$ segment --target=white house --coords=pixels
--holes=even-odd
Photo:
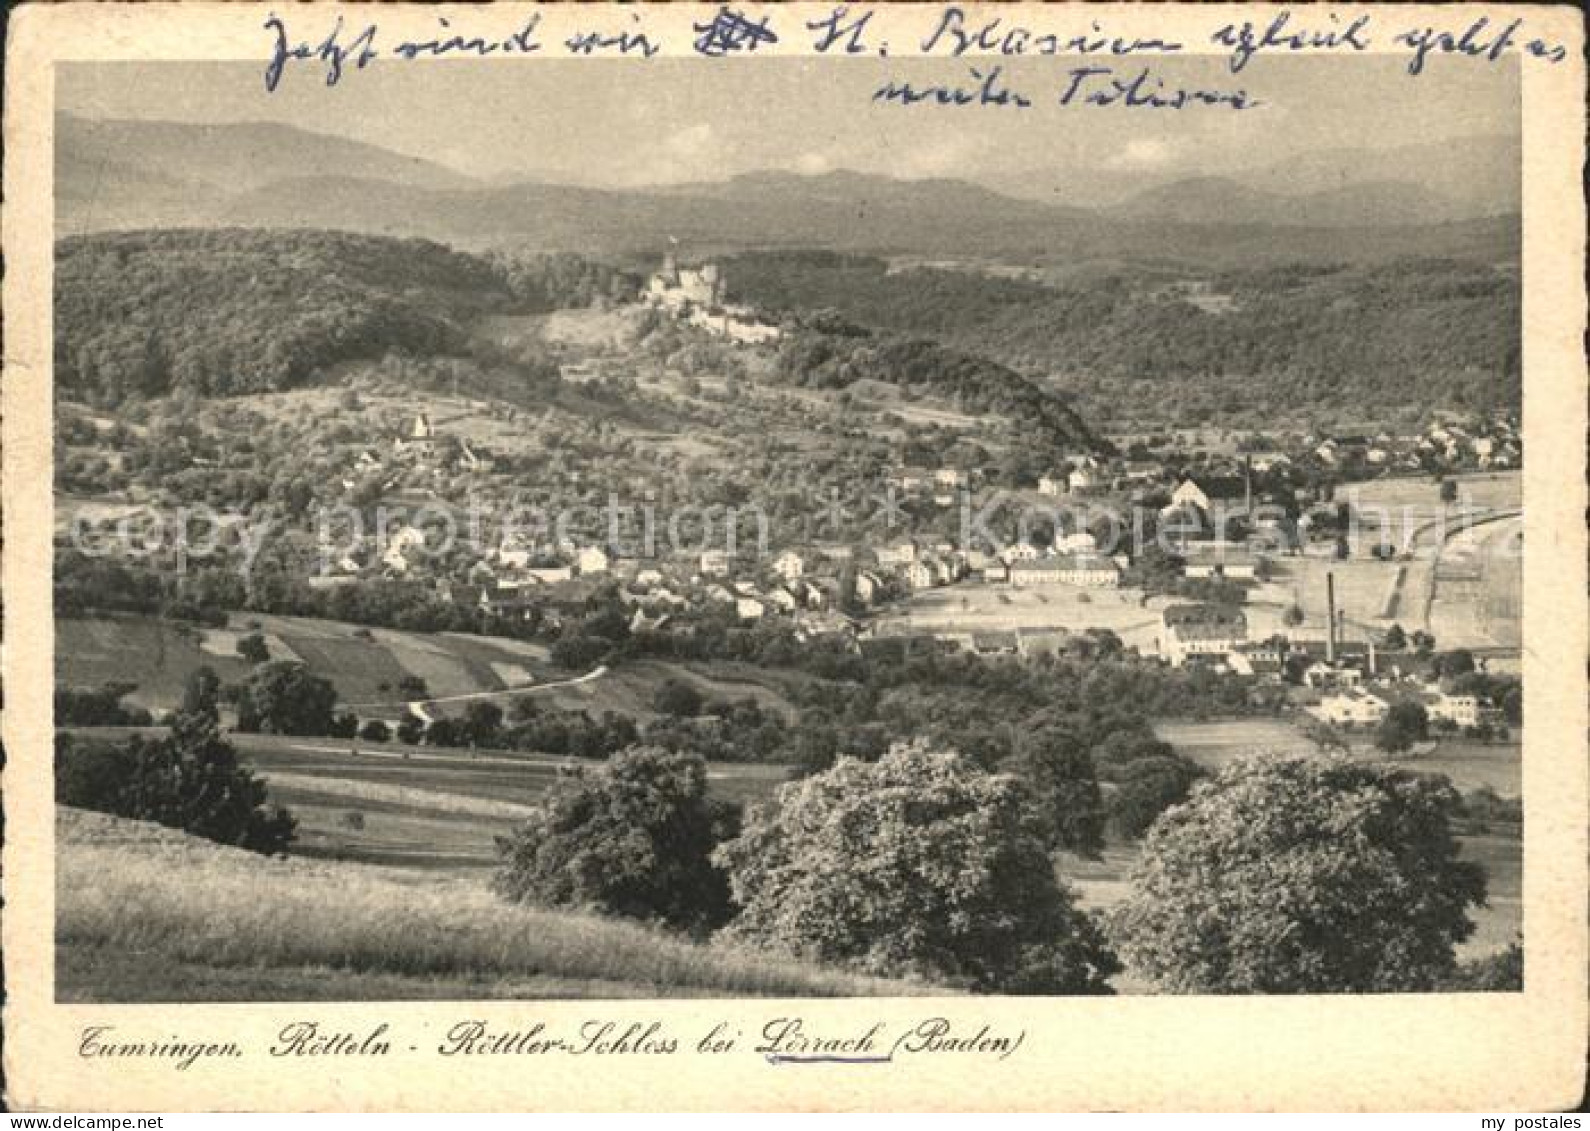
[[[496,555],[498,563],[507,569],[522,569],[527,567],[531,562],[533,555],[531,548],[516,544],[505,544],[498,548]]]
[[[1222,545],[1198,543],[1189,543],[1183,548],[1184,576],[1191,578],[1208,578],[1223,577],[1235,580],[1256,580],[1262,567],[1260,557],[1244,549],[1232,549]]]
[[[1324,697],[1308,711],[1316,717],[1332,725],[1376,725],[1384,719],[1389,710],[1388,702],[1375,693],[1352,687]]]
[[[877,575],[868,571],[863,571],[857,574],[855,584],[855,592],[857,599],[866,604],[873,604],[883,593],[883,582]]]
[[[780,585],[767,593],[767,601],[785,613],[794,613],[800,606],[800,601],[790,589]]]
[[[1069,492],[1078,493],[1095,490],[1101,485],[1102,477],[1096,469],[1087,467],[1079,467],[1069,474],[1067,481]]]
[[[699,565],[700,573],[704,576],[726,576],[730,573],[731,565],[730,558],[727,552],[722,550],[708,550],[701,553]]]
[[[1234,648],[1247,640],[1247,626],[1245,614],[1238,609],[1209,605],[1170,605],[1163,611],[1157,641],[1159,654],[1174,667],[1183,666],[1190,658],[1202,658],[1223,661]]]
[[[1464,728],[1477,727],[1481,721],[1481,711],[1479,700],[1474,695],[1455,695],[1444,693],[1437,693],[1425,704],[1429,718],[1433,720],[1446,720]]]
[[[611,559],[607,551],[598,546],[588,546],[579,550],[577,555],[575,564],[581,574],[605,573],[610,569]]]
[[[1011,586],[1019,588],[1041,585],[1064,584],[1089,588],[1116,587],[1119,583],[1119,569],[1113,560],[1099,555],[1076,554],[1059,556],[1031,561],[1016,561],[1010,565],[1009,576]]]
[[[788,581],[795,581],[803,576],[805,563],[801,555],[793,550],[787,550],[774,559],[771,566],[773,571]]]
[[[736,613],[741,620],[759,620],[766,614],[766,606],[762,601],[755,598],[745,597],[739,597],[735,603]]]
[[[413,526],[405,525],[393,533],[382,556],[382,561],[388,568],[397,572],[406,572],[409,565],[407,554],[410,550],[423,545],[425,541],[424,533]]]
[[[913,562],[906,570],[907,579],[913,589],[923,589],[933,587],[939,584],[939,573],[934,563],[924,560]]]
[[[528,577],[541,584],[556,584],[571,580],[573,576],[573,569],[567,565],[532,567],[525,571]]]
[[[1008,565],[1013,565],[1019,562],[1031,562],[1036,560],[1041,556],[1038,548],[1030,543],[1023,541],[1018,541],[1005,548],[1000,555],[1001,559]]]
[[[1040,477],[1038,481],[1038,491],[1045,496],[1060,496],[1066,494],[1068,487],[1068,481],[1065,475],[1058,473],[1050,473]]]
[[[879,565],[887,567],[909,565],[917,561],[917,548],[913,542],[903,542],[894,545],[881,548],[875,552]]]

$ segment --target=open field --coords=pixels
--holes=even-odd
[[[245,679],[250,666],[234,653],[237,637],[257,623],[275,658],[302,660],[311,671],[333,683],[341,704],[352,706],[361,717],[400,718],[407,712],[396,684],[410,674],[424,679],[429,698],[516,691],[534,686],[538,704],[549,709],[615,711],[643,720],[655,717],[652,705],[657,686],[673,677],[692,684],[709,700],[750,698],[789,719],[796,712],[779,679],[748,664],[636,661],[582,683],[570,682],[574,674],[551,665],[544,645],[461,633],[422,634],[299,617],[235,614],[225,629],[187,629],[151,617],[101,616],[57,622],[57,678],[63,685],[93,687],[114,679],[139,682],[130,700],[149,708],[172,709],[180,702],[186,678],[202,664],[212,667],[225,683]],[[463,710],[463,703],[441,705],[437,711]],[[506,709],[513,695],[505,694],[497,701]]]
[[[1440,486],[1429,476],[1378,479],[1347,485],[1338,490],[1337,497],[1362,506],[1383,506],[1387,507],[1424,506],[1435,512],[1441,511]],[[1521,474],[1515,471],[1455,475],[1449,478],[1458,485],[1459,496],[1458,505],[1464,504],[1490,509],[1508,509],[1520,506],[1522,501]]]
[[[1290,721],[1270,718],[1240,718],[1208,722],[1158,720],[1153,724],[1156,735],[1173,746],[1180,754],[1212,771],[1238,757],[1258,753],[1309,754],[1316,748]],[[1413,772],[1446,775],[1457,789],[1466,792],[1487,785],[1503,797],[1521,797],[1521,746],[1517,743],[1484,743],[1454,738],[1420,745],[1418,756],[1397,759],[1394,764]],[[1385,760],[1366,732],[1349,736],[1354,757],[1369,761]]]
[[[203,648],[200,634],[154,618],[122,617],[99,617],[87,619],[63,618],[56,620],[56,680],[63,685],[93,688],[114,681],[137,682],[137,689],[127,699],[146,708],[172,708],[180,702],[187,677],[200,666],[209,665],[224,682],[244,679],[250,666],[240,657],[217,655]]]
[[[537,696],[537,703],[548,708],[589,712],[594,715],[613,710],[643,721],[657,717],[652,705],[657,688],[668,679],[678,679],[695,687],[707,701],[752,698],[762,707],[791,719],[797,710],[779,689],[776,680],[752,665],[723,662],[690,663],[654,660],[639,660],[622,663],[598,680],[549,688]]]
[[[1523,518],[1508,518],[1464,529],[1446,540],[1437,563],[1433,596],[1429,608],[1429,628],[1442,646],[1518,648],[1521,643]]]
[[[1239,718],[1208,722],[1196,722],[1180,720],[1156,720],[1153,725],[1156,736],[1174,747],[1181,755],[1211,770],[1234,758],[1253,753],[1306,754],[1314,752],[1315,746],[1287,720],[1269,718]]]
[[[528,806],[534,805],[564,767],[595,764],[508,751],[475,751],[326,739],[233,733],[228,736],[244,763],[267,779],[272,799],[290,807],[300,822],[294,855],[434,870],[476,872],[496,866],[495,837],[509,831]],[[766,799],[790,776],[790,767],[777,764],[709,763],[708,778],[712,795],[741,804]],[[113,740],[130,732],[129,728],[90,728],[80,733]],[[357,812],[357,828],[349,819]]]
[[[882,615],[877,622],[879,635],[940,632],[997,632],[1021,628],[1066,629],[1077,633],[1090,627],[1107,628],[1117,633],[1127,645],[1152,652],[1161,609],[1168,601],[1154,597],[1144,604],[1142,591],[1135,589],[1087,589],[1066,585],[1024,588],[964,582],[953,586],[917,591]]]
[[[1306,617],[1305,630],[1314,629],[1323,637],[1326,624],[1326,576],[1334,577],[1336,607],[1348,622],[1349,638],[1353,638],[1352,628],[1356,626],[1383,627],[1398,619],[1409,630],[1419,626],[1419,621],[1391,604],[1399,576],[1405,576],[1421,563],[1356,559],[1340,560],[1306,557],[1281,557],[1273,560],[1274,585],[1290,592],[1291,600],[1302,609]],[[1402,588],[1405,593],[1413,587],[1405,579]],[[1384,617],[1389,607],[1394,614],[1391,618]]]
[[[517,906],[500,901],[476,880],[439,878],[390,869],[264,857],[198,840],[157,826],[64,809],[58,820],[57,891],[58,996],[63,1000],[159,1001],[248,1000],[265,993],[290,1001],[316,996],[313,985],[334,986],[341,1001],[362,993],[389,1000],[459,997],[892,996],[927,992],[927,987],[860,977],[805,965],[774,955],[714,944],[700,945],[632,923]]]

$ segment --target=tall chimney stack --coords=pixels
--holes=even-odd
[[[1328,571],[1326,580],[1327,598],[1327,645],[1326,659],[1328,664],[1334,665],[1336,658],[1336,641],[1337,631],[1336,608],[1334,593],[1334,574]]]

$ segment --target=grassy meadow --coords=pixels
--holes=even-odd
[[[325,1000],[513,997],[828,996],[899,996],[929,992],[929,987],[855,976],[736,947],[697,944],[635,924],[575,913],[545,911],[506,904],[475,879],[355,865],[260,857],[147,824],[64,809],[58,819],[57,888],[58,998],[64,1001]]]
[[[479,873],[497,865],[496,839],[522,820],[564,767],[593,764],[517,752],[405,746],[341,740],[233,733],[229,737],[243,762],[267,781],[272,799],[288,806],[300,822],[292,853],[299,856],[417,869]],[[715,796],[741,803],[766,799],[791,773],[783,764],[709,763],[709,789]],[[127,728],[91,728],[81,733],[110,740],[132,732]]]
[[[180,702],[185,681],[195,668],[208,664],[226,683],[244,680],[251,666],[235,653],[237,638],[256,624],[274,658],[300,661],[336,687],[340,703],[353,706],[362,717],[400,718],[406,711],[396,684],[407,675],[424,679],[428,696],[437,698],[502,692],[498,702],[506,711],[515,695],[533,694],[539,707],[555,710],[616,711],[641,719],[653,718],[652,702],[658,685],[671,678],[693,684],[706,698],[755,699],[764,708],[789,717],[796,712],[778,675],[737,662],[678,663],[653,660],[631,662],[587,683],[566,683],[574,674],[551,665],[545,646],[503,638],[459,633],[416,633],[301,617],[258,614],[232,617],[225,629],[187,628],[152,617],[103,615],[57,621],[56,671],[59,684],[91,688],[110,681],[137,681],[127,701],[152,709],[172,709]],[[464,703],[438,706],[432,714],[463,710]]]

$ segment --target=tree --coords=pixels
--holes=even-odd
[[[429,693],[426,683],[421,677],[411,674],[406,674],[399,679],[395,686],[398,693],[406,700],[421,700],[427,698]]]
[[[1289,627],[1297,627],[1304,623],[1305,617],[1304,611],[1295,603],[1288,606],[1284,611],[1282,617],[1283,624]]]
[[[239,637],[236,644],[236,650],[239,656],[253,664],[258,664],[268,662],[270,658],[269,649],[262,634],[255,632]]]
[[[503,860],[494,882],[495,889],[508,900],[552,906],[586,907],[610,914],[659,921],[673,927],[699,931],[712,930],[727,920],[730,911],[727,879],[710,858],[717,843],[737,832],[738,812],[731,805],[708,798],[705,761],[696,756],[671,753],[655,746],[636,746],[619,752],[602,768],[582,767],[562,775],[540,801],[538,814],[498,844]]]
[[[659,713],[681,717],[693,717],[701,712],[703,701],[702,695],[692,684],[677,678],[668,678],[658,685],[653,696],[653,706]]]
[[[492,746],[498,741],[504,712],[495,703],[488,700],[478,700],[472,702],[466,707],[462,722],[463,736],[467,745],[478,746]]]
[[[1519,992],[1523,990],[1524,958],[1522,944],[1515,942],[1504,949],[1460,964],[1456,972],[1442,988],[1449,992]]]
[[[208,665],[200,665],[189,674],[184,683],[184,690],[179,712],[187,714],[214,714],[217,710],[221,686],[218,676]]]
[[[1482,866],[1462,860],[1449,823],[1459,799],[1447,780],[1339,758],[1262,756],[1233,762],[1194,789],[1188,802],[1166,813],[1148,833],[1127,902],[1110,918],[1110,932],[1128,963],[1166,990],[1187,993],[1395,992],[1432,989],[1455,970],[1454,948],[1475,930],[1466,909],[1484,903],[1487,884]]]
[[[1058,712],[1044,712],[1034,717],[1015,742],[1015,753],[1004,767],[1021,777],[1027,784],[1046,832],[1045,839],[1051,847],[1062,848],[1096,859],[1103,846],[1104,809],[1092,759],[1088,749]]]
[[[1434,658],[1433,669],[1438,678],[1450,678],[1462,676],[1476,671],[1476,663],[1472,652],[1467,649],[1456,649],[1438,654]]]
[[[386,743],[392,736],[392,728],[383,719],[370,719],[363,724],[359,731],[359,737],[366,741],[377,743]]]
[[[59,803],[157,823],[217,842],[267,854],[284,851],[294,836],[296,821],[284,807],[270,804],[265,783],[239,764],[234,747],[221,739],[214,709],[177,713],[168,736],[154,741],[137,735],[118,745],[77,742],[69,734],[58,737],[56,752],[56,796]]]
[[[845,964],[870,973],[911,976],[991,993],[1109,993],[1107,978],[1120,968],[1090,918],[1074,906],[1072,893],[1057,881],[1025,787],[1015,776],[988,774],[957,754],[898,743],[874,764],[844,757],[823,774],[781,787],[777,802],[756,808],[741,836],[722,847],[715,857],[728,872],[739,914],[727,932],[730,936],[820,962]]]
[[[1349,753],[1350,744],[1339,729],[1326,721],[1305,716],[1298,727],[1302,735],[1310,741],[1320,753]]]
[[[303,664],[286,661],[272,661],[255,667],[241,687],[238,704],[238,727],[240,731],[295,735],[325,735],[331,733],[336,693],[331,683],[313,674]]]
[[[1128,762],[1117,773],[1107,807],[1109,824],[1114,834],[1126,840],[1133,840],[1143,835],[1164,811],[1186,800],[1191,787],[1202,775],[1202,769],[1185,758],[1172,755],[1164,757],[1147,757]]]
[[[1408,750],[1417,742],[1427,739],[1429,724],[1428,712],[1424,706],[1416,702],[1407,701],[1393,704],[1382,719],[1376,734],[1376,747],[1387,753],[1400,753]]]
[[[1408,638],[1403,628],[1397,623],[1393,623],[1386,632],[1383,642],[1384,649],[1395,651],[1400,651],[1406,648],[1408,644]]]
[[[414,715],[406,715],[400,720],[395,729],[394,736],[397,742],[407,745],[418,745],[423,735],[425,725],[423,721]]]
[[[1445,479],[1441,483],[1439,490],[1440,499],[1443,504],[1450,504],[1456,502],[1458,495],[1458,485],[1455,480]]]

